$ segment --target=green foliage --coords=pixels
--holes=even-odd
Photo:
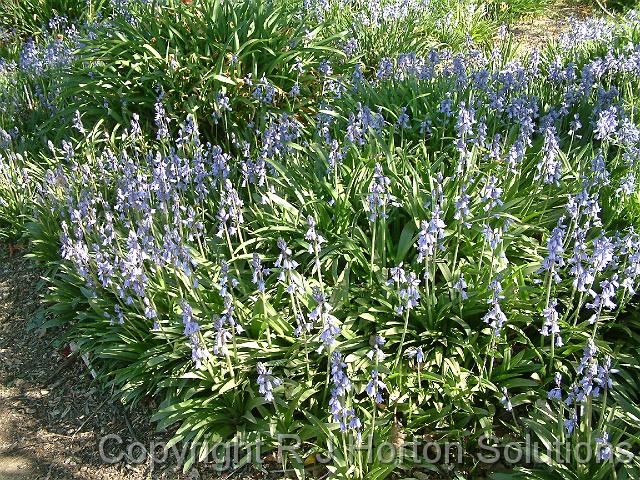
[[[487,4],[487,9],[490,14],[497,22],[509,25],[528,17],[544,14],[546,9],[551,10],[556,8],[551,0],[510,0],[506,1],[496,0],[490,0]]]
[[[82,71],[73,70],[66,86],[66,96],[74,99],[70,108],[80,109],[89,118],[101,118],[107,115],[121,125],[135,111],[145,118],[153,118],[154,104],[161,91],[168,111],[174,115],[185,111],[196,115],[202,128],[208,135],[222,142],[230,130],[242,135],[248,119],[259,118],[262,110],[251,98],[252,85],[264,77],[276,88],[278,97],[285,97],[297,81],[310,106],[316,93],[313,89],[314,78],[309,74],[297,71],[296,64],[305,69],[318,65],[318,58],[340,59],[340,52],[331,47],[337,37],[314,40],[320,28],[309,31],[282,7],[261,1],[247,2],[220,0],[211,1],[201,0],[190,3],[173,0],[159,7],[139,5],[136,23],[121,17],[114,21],[112,30],[102,32],[97,38],[86,43],[80,57],[86,69]],[[219,94],[230,98],[231,115],[219,106]]]
[[[107,0],[0,0],[0,28],[13,30],[21,37],[29,37],[40,36],[46,31],[48,22],[56,16],[65,16],[71,21],[92,19]]]
[[[129,12],[116,12],[105,25],[93,24],[76,57],[36,69],[3,68],[0,77],[0,94],[7,104],[0,113],[0,230],[6,239],[24,235],[31,243],[31,256],[47,265],[48,326],[59,324],[127,405],[152,397],[160,403],[154,418],[160,428],[175,427],[172,443],[210,444],[233,439],[275,446],[278,433],[299,434],[306,463],[336,447],[327,472],[334,478],[384,478],[392,474],[411,476],[413,468],[445,475],[445,470],[408,456],[402,464],[368,461],[345,446],[347,442],[400,443],[404,436],[461,442],[469,451],[486,433],[525,446],[525,434],[546,445],[558,439],[594,444],[606,428],[610,443],[638,445],[638,352],[640,336],[637,295],[618,292],[616,309],[599,308],[592,323],[589,292],[576,292],[569,265],[540,271],[556,226],[564,226],[562,257],[568,261],[580,230],[585,228],[584,249],[590,259],[603,235],[616,241],[616,265],[595,274],[588,287],[601,292],[601,283],[633,262],[621,239],[637,226],[639,193],[620,189],[627,174],[638,178],[640,162],[633,160],[637,141],[594,134],[601,113],[612,106],[622,119],[637,124],[638,72],[605,67],[593,83],[579,83],[610,50],[631,63],[628,43],[639,41],[633,27],[618,27],[613,41],[590,41],[568,50],[552,44],[541,57],[515,61],[513,45],[506,39],[486,58],[481,51],[430,51],[431,45],[465,46],[465,29],[478,41],[493,36],[490,7],[463,3],[436,5],[381,26],[362,23],[357,3],[302,17],[295,3],[172,0],[158,5],[131,4]],[[635,478],[639,465],[594,461],[587,464],[543,458],[541,462],[523,462],[494,478]],[[564,397],[577,386],[584,349],[591,338],[598,347],[596,367],[612,356],[614,384],[577,407],[546,399],[557,371],[563,375]],[[339,399],[361,423],[342,431],[329,406],[337,367],[352,383]],[[562,346],[540,332],[552,298],[557,298]],[[558,179],[542,180],[552,142],[543,125],[554,125]],[[414,278],[420,301],[407,308],[408,286],[394,278],[400,265]],[[584,222],[584,210],[574,218],[567,206],[582,194],[597,215]],[[457,475],[477,475],[484,467],[467,453]],[[257,382],[262,367],[275,377],[272,399]],[[430,254],[419,254],[428,229],[440,230]],[[379,399],[371,398],[368,384],[377,375],[386,383]],[[486,313],[498,303],[507,321],[497,328]],[[209,455],[205,446],[190,451],[185,469]],[[308,474],[296,458],[283,459],[301,478]],[[472,108],[471,132],[461,133],[464,110]],[[261,289],[253,253],[267,269]],[[579,412],[574,433],[568,434],[563,423]],[[492,182],[500,187],[499,202],[486,196]],[[335,343],[326,341],[327,326],[339,328]],[[459,200],[468,194],[468,212],[460,216]],[[310,225],[327,241],[314,243]],[[357,40],[356,52],[344,52],[347,42]],[[381,204],[372,201],[372,194],[385,195]],[[285,257],[298,265],[286,269]],[[468,284],[463,296],[459,280]]]

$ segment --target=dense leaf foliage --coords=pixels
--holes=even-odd
[[[435,25],[414,3],[373,5],[316,4],[302,15],[296,5],[221,0],[121,5],[80,33],[30,42],[1,63],[0,95],[10,100],[0,116],[0,233],[30,240],[32,257],[47,263],[51,322],[89,354],[93,366],[127,404],[154,397],[160,404],[154,417],[160,428],[175,426],[173,441],[197,444],[184,468],[211,455],[206,445],[228,440],[276,444],[279,433],[300,435],[305,461],[283,458],[301,477],[320,454],[333,453],[327,468],[333,477],[379,478],[416,469],[448,471],[406,454],[401,463],[366,457],[356,446],[401,445],[405,437],[458,441],[466,447],[458,475],[475,475],[484,468],[475,455],[478,440],[487,435],[526,446],[530,436],[543,445],[588,443],[597,454],[586,463],[544,454],[494,478],[585,478],[638,477],[638,460],[613,463],[638,446],[638,320],[636,291],[640,273],[639,195],[637,185],[640,149],[637,109],[640,48],[633,14],[619,24],[589,21],[543,51],[517,55],[508,37],[501,34],[490,50],[471,41],[440,41],[463,49],[436,48],[420,34]]]

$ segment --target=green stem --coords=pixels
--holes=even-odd
[[[267,341],[270,348],[272,347],[272,341],[270,327],[269,323],[269,319],[266,312],[266,300],[265,296],[263,292],[262,291],[260,295],[261,297],[262,304],[263,310],[263,319],[265,323],[265,328],[267,337]]]
[[[425,272],[424,276],[425,280],[425,288],[427,304],[427,312],[430,326],[431,325],[432,319],[431,299],[430,284],[430,278],[429,263],[428,258],[425,258]]]
[[[404,318],[404,324],[403,331],[396,358],[394,365],[394,370],[398,366],[402,353],[405,339],[408,326],[409,313],[409,309],[405,307]]]
[[[602,432],[603,426],[604,426],[606,407],[607,404],[608,390],[607,386],[605,385],[601,408],[600,413],[600,418],[598,424],[598,431]]]
[[[235,379],[235,375],[233,367],[230,356],[227,348],[226,351],[225,357],[226,357],[227,366],[229,370],[230,376]]]
[[[310,373],[308,345],[306,328],[302,328],[303,346],[305,357],[306,363],[305,361],[306,377],[308,379],[312,378],[311,377]],[[293,292],[290,292],[290,296],[294,318],[294,322],[298,322],[298,310],[296,300],[294,296]]]
[[[373,223],[372,233],[371,250],[370,266],[369,279],[369,284],[373,286],[373,271],[374,267],[375,249],[377,223],[375,220]]]

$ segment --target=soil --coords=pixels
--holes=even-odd
[[[516,43],[518,43],[523,51],[530,51],[536,48],[542,49],[549,40],[556,39],[563,33],[568,31],[572,20],[581,20],[598,13],[590,6],[575,0],[555,0],[552,4],[548,6],[542,14],[524,19],[509,29]]]

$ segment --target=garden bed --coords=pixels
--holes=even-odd
[[[23,12],[0,63],[0,236],[12,244],[22,242],[34,264],[26,264],[12,247],[4,281],[18,271],[28,280],[8,284],[7,300],[27,291],[28,305],[9,305],[2,318],[3,394],[9,407],[6,469],[24,464],[29,476],[103,478],[109,475],[172,477],[175,463],[189,475],[212,473],[214,463],[226,465],[226,475],[250,474],[264,460],[298,477],[365,478],[451,476],[481,478],[632,478],[637,477],[639,312],[636,290],[640,274],[640,197],[637,186],[640,152],[637,106],[640,53],[637,15],[577,21],[540,50],[519,44],[500,23],[537,9],[533,2],[498,5],[393,3],[183,1],[93,3],[75,19],[55,17],[43,27]],[[104,440],[109,434],[110,455],[142,445],[140,463],[121,457],[112,465],[86,445]],[[147,444],[167,441],[165,453],[182,449],[177,462],[144,458]],[[561,442],[557,455],[533,456],[536,446],[548,447]],[[585,444],[592,454],[582,460],[572,453]],[[47,447],[50,436],[65,445],[55,452]],[[429,462],[442,446],[457,448]],[[499,447],[493,461],[483,456],[491,446]],[[19,438],[29,431],[37,446]],[[283,449],[283,435],[297,446]],[[425,449],[411,452],[411,441]]]

